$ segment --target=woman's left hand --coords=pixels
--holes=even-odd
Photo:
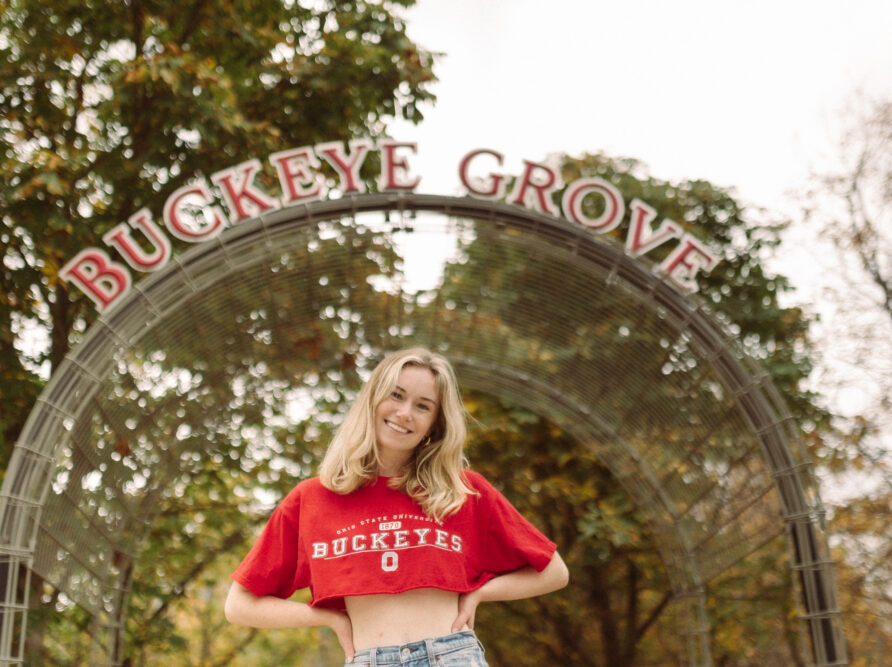
[[[476,609],[481,601],[479,589],[468,593],[460,594],[458,604],[458,614],[452,625],[451,632],[457,632],[464,629],[473,629]]]
[[[540,595],[560,589],[567,585],[569,578],[569,572],[559,554],[555,552],[546,567],[540,572],[529,566],[492,578],[479,588],[468,593],[459,595],[458,608],[458,615],[452,626],[452,632],[456,632],[466,627],[473,629],[476,609],[482,601],[502,601],[522,599]]]

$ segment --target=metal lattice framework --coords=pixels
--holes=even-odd
[[[707,589],[730,568],[786,532],[801,600],[804,637],[818,666],[847,665],[820,498],[794,422],[768,379],[702,301],[685,296],[618,245],[568,222],[503,203],[417,194],[375,194],[315,203],[286,209],[238,225],[172,260],[164,269],[142,280],[122,302],[99,319],[48,382],[19,439],[0,496],[0,663],[20,664],[24,658],[29,579],[33,571],[90,614],[95,653],[90,664],[119,664],[124,617],[136,559],[162,498],[190,461],[215,455],[211,437],[174,451],[180,432],[163,432],[164,416],[212,407],[190,408],[189,393],[237,378],[212,371],[236,366],[256,375],[299,354],[321,329],[351,343],[358,364],[370,363],[384,351],[411,343],[426,344],[453,360],[463,385],[518,403],[552,420],[599,456],[646,514],[673,586],[674,606],[684,621],[689,666],[711,665]],[[383,246],[378,241],[401,235],[441,245],[457,237],[478,239],[485,254],[453,258],[464,278],[449,273],[439,288],[417,295],[387,270],[356,278],[348,268],[357,262],[373,262]],[[344,350],[330,345],[313,353],[336,364]]]

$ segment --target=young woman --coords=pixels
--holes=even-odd
[[[466,469],[463,448],[466,437],[465,415],[452,367],[443,357],[420,347],[392,353],[376,367],[333,439],[316,477],[299,483],[277,507],[258,540],[232,576],[233,581],[224,609],[229,622],[263,628],[327,626],[335,631],[349,665],[419,667],[486,666],[482,648],[473,632],[475,612],[480,602],[526,598],[554,591],[567,585],[568,572],[553,543],[544,536],[480,475]],[[309,604],[287,600],[296,590],[309,587],[313,597]]]

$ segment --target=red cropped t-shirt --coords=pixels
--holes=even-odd
[[[380,476],[374,484],[344,495],[327,490],[317,477],[300,482],[275,509],[260,537],[231,577],[257,596],[271,595],[286,599],[299,589],[310,587],[312,598],[310,605],[344,609],[344,596],[399,593],[416,588],[430,587],[462,593],[474,590],[493,577],[529,565],[541,572],[549,563],[557,546],[522,516],[503,495],[479,474],[466,470],[466,481],[480,494],[468,496],[461,508],[440,523],[430,518],[410,496],[389,486],[388,479]]]

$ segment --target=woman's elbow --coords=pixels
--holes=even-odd
[[[245,625],[245,610],[246,596],[251,594],[239,584],[234,582],[230,588],[224,604],[224,616],[228,622],[237,625]]]
[[[565,588],[569,582],[569,570],[565,563],[559,554],[556,551],[549,566],[552,568],[552,579],[556,590]]]

